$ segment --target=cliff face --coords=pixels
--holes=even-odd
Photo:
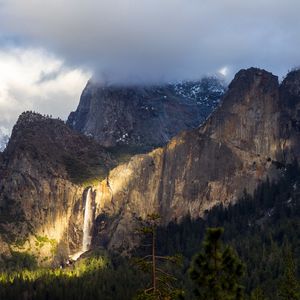
[[[14,249],[23,249],[49,256],[55,249],[73,253],[80,249],[82,238],[82,227],[86,187],[92,186],[93,203],[95,219],[93,231],[93,245],[112,249],[131,250],[138,241],[134,233],[139,218],[146,218],[147,214],[155,212],[160,213],[162,225],[172,220],[180,221],[184,216],[200,217],[213,206],[220,203],[226,204],[235,202],[245,189],[250,192],[267,177],[275,178],[285,171],[282,165],[300,157],[299,135],[300,131],[300,72],[296,71],[289,74],[280,86],[277,77],[263,70],[251,68],[237,73],[222,101],[221,105],[201,127],[180,133],[164,146],[146,154],[133,156],[128,162],[119,165],[108,152],[91,138],[74,132],[61,121],[48,119],[36,114],[28,113],[21,116],[13,131],[11,139],[4,153],[0,155],[0,231],[0,243],[2,252],[8,251],[7,244],[13,245]]]
[[[78,134],[69,129],[62,121],[50,119],[37,114],[28,112],[21,115],[13,130],[10,141],[3,155],[0,170],[0,231],[1,239],[16,251],[28,251],[36,254],[45,261],[52,260],[59,249],[65,254],[74,252],[81,247],[83,215],[85,196],[84,187],[93,176],[93,172],[97,174],[99,180],[104,178],[111,161],[104,149],[89,138]]]
[[[300,70],[296,70],[289,73],[283,81],[280,87],[280,94],[282,110],[282,115],[280,127],[281,137],[283,141],[283,155],[285,160],[291,160],[295,157],[300,157],[300,92]]]
[[[148,149],[166,144],[169,140],[182,130],[194,128],[200,125],[217,106],[222,95],[225,89],[224,85],[216,78],[205,78],[198,82],[188,82],[177,84],[171,84],[160,86],[134,86],[130,87],[104,86],[90,81],[87,85],[82,94],[79,105],[76,111],[71,113],[68,120],[68,125],[77,131],[91,136],[101,144],[108,147],[112,147],[118,145],[127,145],[135,147]]]
[[[125,245],[130,249],[136,242],[133,232],[138,218],[145,218],[149,213],[157,212],[162,216],[162,223],[167,223],[171,220],[179,221],[183,216],[201,217],[206,210],[217,204],[226,204],[235,202],[245,189],[251,193],[260,181],[266,180],[266,176],[276,178],[281,172],[280,165],[299,157],[299,148],[296,142],[299,133],[292,116],[296,114],[294,107],[286,106],[286,101],[292,102],[294,106],[298,106],[299,83],[289,75],[280,87],[277,77],[265,71],[253,68],[240,71],[231,83],[220,108],[211,116],[203,126],[198,129],[181,133],[170,141],[167,145],[148,154],[133,157],[129,163],[119,166],[109,173],[109,186],[103,181],[101,185],[101,205],[95,235],[95,243],[101,243],[110,248],[121,248]],[[290,93],[290,100],[286,99],[286,93]]]

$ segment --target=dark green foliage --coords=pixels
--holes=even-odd
[[[134,261],[140,270],[149,275],[149,282],[145,288],[140,291],[134,299],[136,300],[147,299],[159,300],[176,299],[184,293],[175,285],[177,278],[169,270],[168,265],[180,265],[181,258],[177,255],[171,256],[164,256],[158,255],[156,250],[157,228],[160,217],[156,214],[150,214],[143,223],[138,231],[143,235],[143,243],[148,243],[149,248],[145,256],[135,258]]]
[[[118,164],[128,162],[132,156],[136,154],[143,153],[151,149],[139,147],[129,146],[123,145],[125,146],[120,146],[107,148],[103,148],[101,152],[99,149],[91,149],[73,154],[71,155],[64,155],[63,160],[64,163],[69,176],[72,181],[77,184],[84,184],[86,185],[91,184],[95,181],[97,181],[105,179],[110,169],[111,168]],[[107,152],[104,156],[104,149]]]
[[[201,250],[200,245],[207,227],[224,227],[223,241],[234,248],[245,265],[246,269],[242,282],[248,295],[258,287],[263,291],[265,299],[277,300],[278,281],[284,273],[284,260],[286,247],[288,244],[294,254],[296,267],[300,265],[300,172],[297,162],[282,168],[282,177],[275,183],[268,180],[260,185],[252,196],[245,192],[242,198],[234,205],[227,207],[219,206],[206,213],[205,219],[191,220],[188,216],[180,224],[170,223],[166,228],[158,228],[157,239],[158,252],[170,255],[180,252],[186,258],[185,266],[193,255]],[[188,294],[190,287],[190,283],[186,282],[187,290]],[[300,274],[297,267],[297,279]],[[185,273],[182,280],[187,280]],[[192,295],[189,294],[188,299],[192,299]]]
[[[284,273],[279,283],[279,289],[278,293],[279,299],[284,300],[299,300],[300,298],[300,288],[296,273],[296,267],[294,259],[290,249],[289,249],[286,254],[285,260]]]
[[[90,156],[88,156],[83,159],[80,156],[78,157],[64,155],[64,162],[67,171],[72,181],[77,184],[88,183],[91,181],[96,179],[100,181],[104,179],[107,175],[108,169],[103,162],[103,157],[98,156],[94,153],[90,153]]]
[[[11,271],[15,271],[23,269],[32,270],[33,270],[37,268],[37,262],[36,257],[31,254],[24,252],[19,252],[11,251],[11,257],[3,257],[3,260],[1,264],[0,262],[0,269],[5,269]]]
[[[239,283],[240,279],[243,274],[243,266],[239,259],[234,252],[232,248],[223,245],[221,241],[221,236],[223,232],[223,228],[208,228],[206,234],[203,244],[203,248],[201,252],[195,256],[190,271],[190,276],[195,284],[195,288],[194,292],[197,299],[210,300],[237,300],[242,299],[243,289]]]
[[[255,289],[251,292],[250,300],[267,300],[267,299],[264,294],[263,290],[259,287]]]
[[[117,164],[125,163],[129,161],[132,157],[133,155],[145,153],[151,150],[152,150],[152,148],[145,146],[136,146],[122,145],[118,145],[114,147],[110,147],[106,148],[107,150],[115,160],[116,160]]]
[[[0,300],[70,300],[109,300],[114,299],[127,300],[132,299],[133,296],[140,287],[144,280],[142,274],[135,269],[125,260],[121,258],[117,258],[117,260],[108,261],[107,258],[95,257],[91,257],[77,262],[76,265],[65,269],[38,269],[31,271],[24,269],[17,272],[11,272],[0,273]]]

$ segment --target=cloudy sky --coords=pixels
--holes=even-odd
[[[253,0],[249,1],[233,0],[49,0],[0,0],[0,131],[9,131],[20,113],[25,110],[33,110],[64,118],[77,106],[81,92],[90,76],[109,83],[152,82],[198,78],[207,74],[213,74],[221,70],[229,80],[238,69],[255,66],[267,69],[281,77],[291,68],[300,65],[300,0]]]

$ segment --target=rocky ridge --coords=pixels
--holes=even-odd
[[[190,215],[192,218],[203,217],[206,211],[215,205],[234,203],[242,194],[245,189],[251,194],[256,186],[267,178],[276,179],[284,170],[284,165],[299,158],[299,149],[298,112],[296,108],[299,104],[299,85],[300,71],[288,75],[280,86],[277,77],[263,70],[252,68],[237,73],[222,101],[221,107],[198,129],[184,132],[175,137],[165,146],[147,154],[133,157],[130,162],[119,166],[109,173],[109,189],[105,182],[101,183],[101,207],[97,222],[98,226],[95,232],[96,242],[112,249],[131,249],[137,242],[133,233],[137,220],[155,212],[162,216],[162,224],[166,224],[172,220],[180,221],[184,216]]]
[[[189,215],[195,218],[204,216],[206,211],[215,205],[221,203],[225,205],[235,202],[245,189],[251,193],[258,184],[268,177],[276,179],[284,170],[284,165],[299,158],[300,86],[300,71],[294,71],[288,74],[285,80],[279,85],[277,77],[266,71],[254,68],[237,72],[222,101],[221,105],[207,120],[201,127],[180,133],[164,146],[148,153],[134,156],[127,162],[118,165],[110,153],[94,141],[69,129],[62,121],[48,119],[30,112],[21,116],[13,131],[12,137],[6,150],[0,158],[1,162],[0,174],[1,178],[0,191],[1,239],[8,243],[7,237],[15,236],[12,242],[16,248],[20,245],[19,238],[27,236],[29,232],[33,238],[25,242],[27,250],[32,248],[36,240],[45,240],[54,241],[68,252],[75,252],[80,245],[84,200],[87,186],[92,186],[95,220],[93,233],[93,245],[123,251],[130,250],[138,243],[134,230],[139,219],[146,218],[147,214],[155,212],[160,213],[162,225],[172,220],[179,222],[184,216]],[[83,178],[92,178],[95,173],[99,175],[96,181],[83,182]],[[52,252],[44,246],[37,251],[48,253]]]
[[[76,111],[71,113],[67,122],[70,127],[86,135],[91,136],[101,144],[107,147],[111,147],[123,145],[140,148],[144,148],[145,150],[164,145],[173,137],[181,131],[199,126],[217,106],[225,90],[225,84],[218,78],[213,77],[209,78],[204,78],[200,81],[190,82],[179,82],[175,84],[169,84],[158,86],[107,86],[90,80],[87,85],[82,94],[79,105]]]
[[[81,247],[82,236],[82,229],[85,186],[90,184],[90,180],[99,180],[104,179],[112,161],[106,150],[91,139],[72,131],[62,120],[51,119],[36,113],[26,112],[21,115],[13,129],[10,141],[0,160],[0,231],[1,239],[15,251],[30,251],[46,261],[52,260],[57,249],[61,249],[64,253],[75,252]]]

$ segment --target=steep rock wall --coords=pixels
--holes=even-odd
[[[26,251],[34,254],[45,262],[50,262],[57,256],[64,256],[77,251],[81,248],[82,240],[82,229],[86,188],[89,184],[89,176],[94,175],[91,170],[97,173],[99,180],[105,177],[110,161],[110,157],[106,151],[91,139],[73,132],[61,121],[48,118],[34,113],[28,112],[21,115],[13,130],[12,136],[6,150],[1,156],[0,177],[0,232],[1,240],[11,247],[15,251]],[[88,182],[81,181],[84,177]],[[3,252],[7,250],[5,246]]]
[[[20,251],[30,251],[51,261],[54,252],[64,255],[80,250],[82,242],[82,230],[86,188],[93,186],[93,203],[95,207],[95,222],[93,230],[93,245],[124,251],[132,249],[138,242],[135,230],[140,218],[145,219],[149,213],[158,212],[161,216],[161,223],[166,224],[172,220],[180,221],[184,216],[201,217],[214,205],[222,203],[226,205],[235,202],[246,188],[249,193],[268,176],[275,178],[282,172],[281,168],[286,163],[299,158],[300,98],[299,90],[300,72],[294,71],[279,85],[277,77],[263,70],[253,68],[246,70],[242,70],[236,75],[223,99],[222,104],[200,128],[182,132],[171,140],[167,145],[146,154],[133,156],[128,162],[118,165],[111,154],[92,139],[76,133],[67,127],[62,121],[49,119],[33,113],[23,114],[16,125],[11,139],[4,153],[0,155],[0,250],[4,253],[9,252],[8,245]]]
[[[86,135],[90,135],[102,145],[109,147],[124,145],[140,148],[147,149],[164,145],[173,137],[181,131],[199,126],[217,106],[225,90],[225,84],[217,78],[204,78],[199,81],[174,84],[168,84],[152,86],[111,86],[95,82],[93,80],[89,81],[81,96],[80,102],[76,111],[71,113],[67,122],[70,127]]]
[[[245,189],[250,193],[267,176],[276,178],[279,173],[278,162],[284,163],[286,148],[289,141],[282,135],[281,126],[284,118],[288,114],[280,96],[280,89],[277,77],[263,70],[252,68],[239,72],[231,83],[220,108],[211,116],[203,126],[198,129],[184,132],[175,137],[164,147],[147,154],[133,157],[129,163],[119,166],[109,173],[109,182],[105,181],[101,183],[101,198],[98,203],[99,211],[95,233],[95,244],[101,244],[109,248],[132,248],[136,242],[134,231],[139,218],[144,218],[149,214],[155,212],[160,213],[163,225],[172,220],[179,220],[188,214],[194,218],[203,216],[206,210],[217,204],[226,204],[235,202]]]

